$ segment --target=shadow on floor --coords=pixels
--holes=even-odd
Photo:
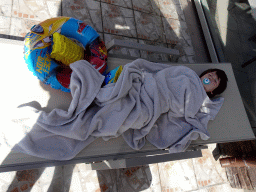
[[[95,183],[90,183],[94,186],[100,186],[96,191],[101,191],[103,192],[108,191],[115,192],[122,191],[137,192],[142,191],[148,189],[151,185],[152,180],[152,176],[148,165],[143,166],[128,168],[120,169],[100,170],[96,171],[98,179]],[[46,186],[48,192],[66,192],[70,191],[70,187],[72,180],[72,176],[74,172],[75,165],[68,165],[64,166],[58,166],[54,167],[54,173],[50,173],[53,169],[48,170],[45,174],[46,168],[27,170],[17,171],[15,177],[9,187],[7,191],[10,192],[14,192],[23,191],[28,192],[32,190],[34,185],[43,174],[47,177],[50,177],[47,179],[51,181],[50,185],[48,182],[42,183],[43,182],[37,184],[44,190]],[[90,179],[91,175],[79,178],[80,179]],[[79,188],[86,189],[81,186],[76,186]],[[73,180],[73,185],[77,182]],[[81,173],[78,169],[77,173]]]

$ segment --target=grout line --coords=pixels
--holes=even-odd
[[[136,36],[137,34],[136,40],[137,38],[137,43],[139,43],[138,36],[137,23],[136,24],[135,14],[135,10],[133,8],[133,0],[131,0],[132,8],[133,15],[134,19],[134,24],[136,31]]]
[[[197,188],[196,190],[200,189],[199,188],[197,178],[196,176],[194,162],[192,158],[192,160],[193,170],[196,182]]]
[[[11,10],[10,23],[8,36],[8,40],[10,38],[11,28],[12,20],[13,6],[14,3],[12,2],[15,0],[12,0]]]
[[[166,34],[165,28],[164,25],[164,20],[162,19],[166,19],[166,17],[162,17],[160,16],[162,22],[163,34],[164,32],[163,36],[164,34],[165,43],[167,46],[168,47],[167,39]]]
[[[162,184],[160,174],[159,166],[158,165],[160,163],[157,163],[158,175],[159,177],[160,185],[161,191],[163,191],[162,186]]]
[[[103,42],[105,42],[105,34],[104,29],[103,20],[102,11],[103,13],[102,8],[102,2],[101,1],[99,2],[100,6],[100,10],[101,14],[100,12],[101,16],[101,19],[102,23],[101,21],[102,28],[103,38]]]
[[[198,189],[186,191],[187,192],[197,192],[198,190],[207,189],[211,187],[219,186],[222,185],[227,184],[231,184],[228,182],[222,182],[224,183],[220,183],[206,186],[198,188]]]
[[[133,0],[131,0],[132,10],[134,18],[134,25],[136,30],[136,34],[137,38],[136,36],[137,43],[139,43],[138,32],[136,20],[135,15],[135,11],[133,7]],[[139,54],[140,59],[142,56],[141,50],[139,50],[138,52]]]

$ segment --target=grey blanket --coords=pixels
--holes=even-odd
[[[145,145],[145,138],[159,149],[169,148],[170,153],[182,152],[187,148],[191,141],[197,139],[200,135],[203,140],[210,138],[207,129],[208,120],[213,120],[221,107],[225,99],[219,98],[213,102],[209,99],[197,74],[192,70],[183,66],[173,66],[156,63],[152,63],[142,59],[138,59],[131,63],[125,65],[121,74],[117,82],[100,88],[105,78],[86,61],[82,60],[71,64],[72,71],[70,88],[71,86],[72,101],[68,110],[55,109],[49,113],[42,111],[34,111],[40,115],[37,121],[33,128],[13,149],[13,150],[48,159],[61,160],[73,159],[79,152],[97,138],[101,137],[106,140],[120,136],[122,136],[129,146],[137,151]]]

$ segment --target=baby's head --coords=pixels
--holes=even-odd
[[[222,70],[218,69],[214,68],[216,69],[209,69],[203,72],[200,76],[200,78],[203,84],[205,90],[209,98],[213,98],[216,95],[221,94],[226,89],[227,85],[227,83],[228,79],[226,73]],[[208,84],[203,83],[203,81],[206,77],[207,78],[210,80],[210,83]]]

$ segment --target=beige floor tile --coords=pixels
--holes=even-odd
[[[158,164],[151,164],[150,166],[149,164],[149,169],[146,169],[147,176],[148,178],[152,177],[149,188],[143,191],[144,192],[156,192],[161,191],[161,187],[159,171]]]
[[[221,192],[219,191],[228,192],[242,192],[245,190],[241,189],[232,188],[228,182],[227,184],[225,184],[214,186],[209,188],[208,191],[213,192]]]
[[[65,190],[71,189],[69,190],[74,192],[81,191],[94,191],[98,190],[100,186],[97,174],[97,171],[93,170],[87,170],[85,164],[81,163],[82,164],[76,164],[74,168],[74,165],[64,166],[65,172],[64,176],[65,186]],[[69,185],[68,183],[70,183],[70,187]]]
[[[173,41],[168,40],[168,42],[172,43],[173,44],[168,44],[168,47],[171,48],[178,50],[179,50],[180,56],[179,54],[178,61],[176,62],[181,63],[195,63],[195,54],[191,39],[187,39],[187,40],[182,37],[181,37],[176,41],[171,40]]]
[[[150,14],[160,15],[160,12],[158,0],[133,0],[133,6],[134,10],[142,11]]]
[[[137,37],[135,25],[133,10],[109,4],[103,3],[101,3],[102,12],[103,24],[103,31],[107,33],[122,35],[130,37]]]
[[[160,16],[148,14],[146,13],[135,11],[134,10],[136,25],[138,34],[138,38],[146,40],[149,40],[157,42],[161,42],[165,43],[164,32],[162,25],[162,21]]]
[[[75,173],[77,172],[73,173],[71,182],[70,191],[78,192],[82,192],[83,190],[81,181],[79,175],[79,173]],[[88,192],[91,188],[91,184],[88,180],[85,185],[88,190]]]
[[[31,191],[29,192],[41,192],[42,190],[40,186],[36,185],[34,185],[31,189]]]
[[[132,0],[100,0],[103,2],[115,5],[122,6],[120,7],[132,8]]]
[[[163,21],[164,29],[166,38],[166,42],[169,43],[175,42],[179,42],[179,39],[190,39],[190,37],[188,33],[187,28],[186,22],[179,20],[168,18],[164,18],[162,19]]]
[[[158,0],[159,2],[160,9],[161,13],[161,16],[168,18],[177,19],[179,19],[179,16],[178,16],[176,4],[175,4],[170,0]]]
[[[0,173],[0,178],[1,184],[4,183],[11,183],[15,177],[16,176],[16,172],[14,171],[10,172],[6,172]]]
[[[219,159],[216,161],[214,158],[212,159],[214,164],[215,164],[215,167],[217,171],[220,175],[220,176],[223,180],[223,182],[228,182],[228,180],[226,174],[225,168],[222,168],[220,164]],[[211,153],[212,154],[216,147],[216,144],[211,144],[207,145],[208,147],[208,149]]]
[[[32,26],[38,24],[38,21],[34,20],[25,19],[21,18],[17,18],[13,17],[12,19],[11,17],[11,24],[10,31],[10,35],[17,36],[25,37],[25,36],[30,30]]]
[[[200,188],[207,186],[218,184],[220,184],[226,182],[226,179],[222,171],[218,168],[219,164],[220,163],[216,162],[212,155],[211,151],[208,149],[203,149],[202,152],[203,157],[193,159],[193,161],[195,172],[197,183]]]
[[[186,5],[189,3],[187,2],[192,0],[179,0],[180,4],[185,5]]]
[[[95,0],[76,1],[77,0],[67,1],[66,0],[62,2],[63,17],[64,16],[66,16],[75,18],[80,20],[88,24],[92,27],[98,32],[102,32],[102,23],[100,6],[100,2],[94,1]]]
[[[245,190],[241,189],[232,188],[229,183],[225,183],[227,184],[216,185],[216,186],[207,187],[203,189],[200,189],[192,192],[245,192],[243,191]]]
[[[48,11],[48,15],[49,13],[50,17],[56,17],[64,15],[61,12],[61,0],[48,0],[47,2],[46,0],[46,4]]]
[[[173,161],[169,162],[161,163],[158,164],[162,189],[162,191],[184,191],[195,190],[197,189],[197,185],[193,167],[192,158],[187,160]]]
[[[0,34],[4,34],[9,35],[10,31],[11,18],[9,17],[4,16],[0,16]]]
[[[0,15],[2,16],[6,16],[10,17],[11,15],[12,5],[12,1],[14,0],[1,0],[0,3]]]
[[[37,180],[33,186],[34,190],[40,188],[40,189],[42,192],[46,192],[49,190],[55,189],[61,187],[62,189],[62,185],[58,185],[58,183],[59,182],[60,182],[63,180],[62,175],[62,167],[48,167],[44,169],[41,175],[39,175],[40,173],[36,171],[33,175],[34,175]],[[19,183],[19,185],[22,185],[22,183]],[[58,182],[56,181],[58,180]]]
[[[38,180],[41,184],[45,185],[47,184],[49,185],[51,183],[55,173],[56,169],[56,167],[47,167],[43,172],[39,179]]]
[[[16,17],[20,18],[37,20],[38,21],[42,21],[48,19],[52,17],[60,16],[61,14],[61,1],[59,0],[46,0],[42,1],[30,0],[13,0],[13,6],[12,13],[12,17]]]

